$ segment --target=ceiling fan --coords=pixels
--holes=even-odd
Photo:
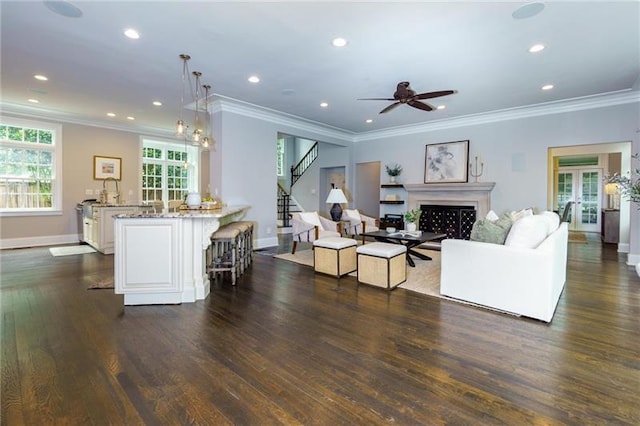
[[[380,111],[380,114],[388,112],[402,104],[406,104],[415,108],[427,111],[431,111],[437,108],[425,102],[421,102],[421,100],[434,98],[457,93],[457,90],[449,90],[430,92],[418,94],[410,88],[410,83],[406,81],[398,83],[397,88],[392,98],[363,98],[357,100],[374,100],[397,101]]]

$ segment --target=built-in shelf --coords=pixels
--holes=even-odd
[[[381,188],[403,188],[403,184],[393,184],[389,183],[391,184],[381,184]]]
[[[381,199],[380,204],[393,204],[398,205],[403,204],[406,202],[403,200],[382,200]]]

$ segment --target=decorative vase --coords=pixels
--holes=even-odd
[[[199,208],[201,204],[201,197],[200,193],[194,192],[192,192],[187,195],[186,203],[189,208],[194,209]]]
[[[392,183],[396,183],[396,176],[389,176],[389,182]]]
[[[417,227],[417,225],[416,224],[412,222],[408,222],[407,224],[406,222],[406,230],[410,232],[412,232],[416,231]]]

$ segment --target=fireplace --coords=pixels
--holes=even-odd
[[[485,217],[491,208],[491,192],[495,186],[495,182],[479,182],[477,183],[411,184],[404,185],[408,193],[408,209],[423,209],[419,225],[420,229],[426,231],[440,231],[447,234],[450,238],[457,238],[468,239],[474,222],[476,218]]]
[[[424,205],[420,205],[422,212],[419,223],[419,229],[428,232],[443,233],[447,234],[447,238],[460,239],[469,239],[473,224],[476,219],[476,212],[475,207],[471,206]]]

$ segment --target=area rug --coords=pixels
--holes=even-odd
[[[87,289],[114,289],[114,278],[112,275],[111,277],[103,278],[92,279],[92,282],[88,285]]]
[[[80,245],[76,246],[71,246],[53,247],[49,248],[51,255],[55,257],[62,256],[84,254],[93,253],[97,251],[90,246],[86,245]]]
[[[584,232],[571,231],[569,233],[568,242],[577,243],[587,244],[588,242],[586,235]]]
[[[440,252],[431,250],[416,249],[420,252],[431,257],[434,260],[428,261],[415,259],[416,267],[407,267],[407,281],[398,287],[435,297],[444,298],[440,293],[439,289],[440,285]],[[276,255],[273,257],[313,267],[313,250],[303,250],[297,252],[293,255],[289,253]],[[351,273],[350,276],[356,276],[356,273]]]

